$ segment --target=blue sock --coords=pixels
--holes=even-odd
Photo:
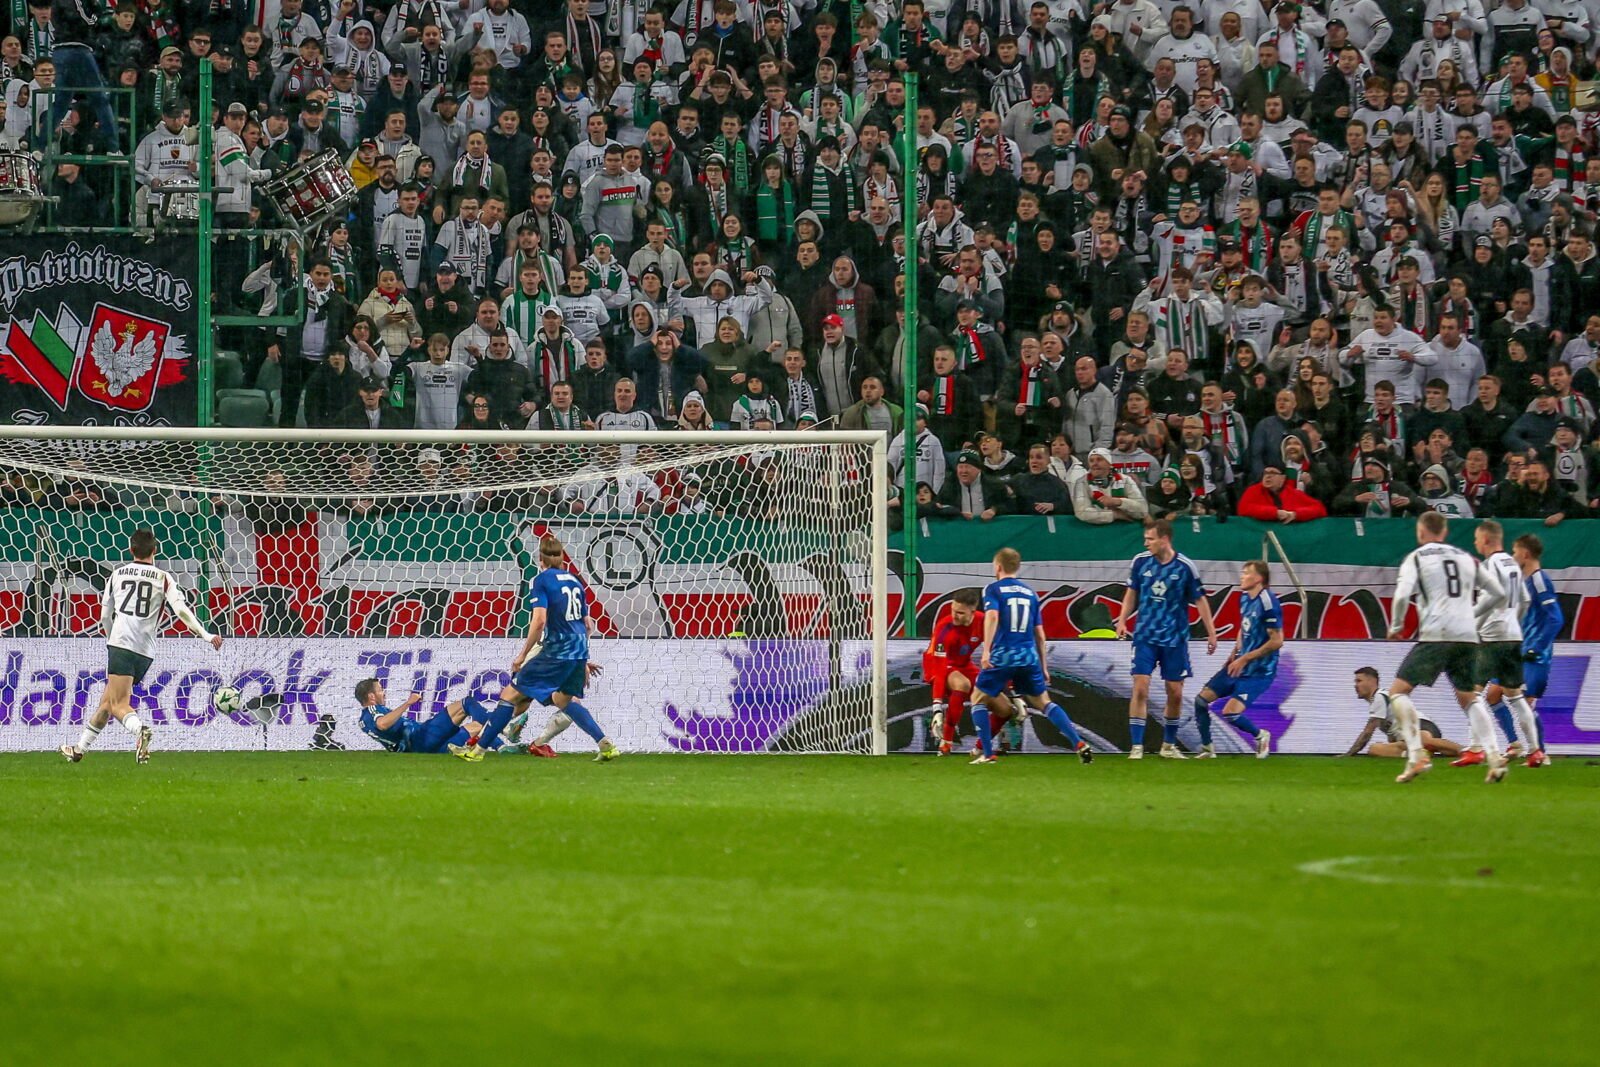
[[[1167,717],[1163,719],[1163,744],[1176,744],[1178,740],[1178,734],[1179,720],[1174,718]]]
[[[1059,705],[1052,702],[1045,708],[1045,716],[1067,739],[1070,745],[1075,749],[1081,743],[1081,739],[1069,717]]]
[[[1252,737],[1258,737],[1260,733],[1259,728],[1241,712],[1234,714],[1224,713],[1224,719],[1228,724]]]
[[[1534,713],[1538,734],[1538,746],[1540,750],[1545,750],[1545,731],[1542,716],[1536,707]]]
[[[993,738],[989,718],[989,710],[981,704],[974,704],[970,718],[975,728],[980,745],[982,754],[988,756],[993,754]]]
[[[1131,744],[1135,746],[1142,746],[1146,727],[1146,719],[1143,717],[1136,718],[1130,717],[1129,724]]]
[[[1197,695],[1194,699],[1195,718],[1202,744],[1209,745],[1213,743],[1212,730],[1212,719],[1209,703],[1202,697]]]
[[[478,746],[486,748],[493,747],[501,732],[515,714],[514,706],[508,701],[500,700],[493,711],[488,715],[486,723],[478,738]]]
[[[587,708],[575,700],[570,702],[563,710],[581,730],[598,743],[605,735]]]
[[[1501,701],[1495,705],[1491,710],[1495,720],[1506,737],[1510,742],[1519,739],[1512,713],[1505,702]]]
[[[463,707],[471,720],[481,723],[488,723],[491,714],[478,699],[468,697],[462,701]]]

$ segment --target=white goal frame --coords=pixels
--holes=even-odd
[[[203,457],[205,445],[359,444],[371,447],[460,445],[702,445],[728,449],[757,449],[779,445],[852,445],[870,448],[870,554],[869,623],[872,654],[870,755],[887,754],[889,591],[888,556],[888,441],[882,433],[867,430],[767,431],[523,431],[405,430],[388,432],[353,430],[68,426],[0,426],[0,450],[7,441],[56,442],[63,446],[93,442],[178,443],[198,446]],[[116,483],[159,488],[170,487],[171,480],[150,479],[132,470],[116,474]],[[415,492],[386,492],[387,496],[427,495],[428,489]],[[831,479],[833,493],[842,490],[841,479]],[[251,493],[230,488],[229,494],[247,496]],[[0,463],[10,461],[0,452]]]

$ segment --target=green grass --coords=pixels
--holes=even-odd
[[[17,1064],[603,1063],[607,1064],[1594,1063],[1594,995],[1600,987],[1600,768],[1575,759],[1486,788],[1478,771],[1439,770],[1414,787],[1391,784],[1399,762],[1275,758],[1178,764],[1105,759],[1086,769],[1064,757],[1011,758],[990,769],[935,759],[628,757],[614,764],[503,758],[472,767],[447,758],[351,754],[158,754],[147,768],[118,751],[72,766],[42,754],[0,757],[0,1063]],[[1301,865],[1354,856],[1338,877],[1305,872]]]

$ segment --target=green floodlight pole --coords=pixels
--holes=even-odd
[[[198,306],[198,401],[197,422],[200,427],[210,428],[214,420],[214,339],[212,302],[213,292],[213,245],[214,206],[212,200],[213,184],[213,129],[212,125],[213,75],[210,59],[206,58],[200,64],[198,108],[199,134],[197,153],[199,186],[198,245],[198,276],[196,280],[196,298]]]
[[[918,592],[916,570],[918,524],[915,507],[917,478],[915,435],[915,412],[917,400],[918,274],[919,243],[917,239],[918,203],[916,175],[918,170],[916,119],[918,107],[918,74],[908,69],[903,75],[905,98],[901,144],[903,227],[905,240],[904,323],[902,331],[903,429],[905,447],[903,451],[903,487],[901,504],[903,541],[903,637],[917,637]]]

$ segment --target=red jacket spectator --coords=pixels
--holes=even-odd
[[[1237,509],[1238,515],[1266,522],[1304,522],[1327,517],[1325,506],[1293,484],[1287,483],[1282,466],[1268,464],[1264,469],[1261,481],[1250,486],[1243,493]]]

